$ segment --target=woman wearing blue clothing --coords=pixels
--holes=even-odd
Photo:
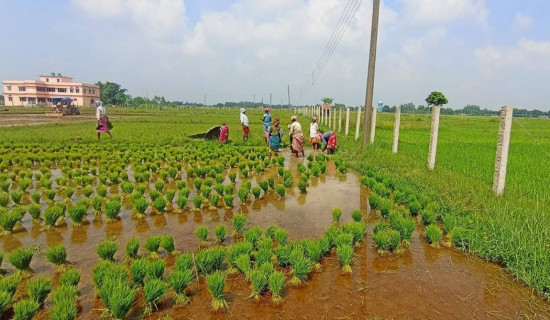
[[[262,119],[263,123],[264,136],[267,142],[269,143],[268,138],[269,138],[268,129],[270,128],[271,124],[271,118],[270,109],[268,108],[264,108],[264,115]]]

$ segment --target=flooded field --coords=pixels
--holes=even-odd
[[[226,312],[212,313],[210,306],[211,299],[202,277],[191,283],[188,290],[191,302],[185,307],[174,307],[171,292],[158,304],[159,310],[146,318],[157,319],[167,315],[175,319],[370,319],[375,317],[404,319],[550,319],[550,303],[532,292],[528,287],[515,281],[502,267],[448,248],[434,248],[427,244],[420,230],[413,233],[410,246],[401,253],[379,254],[372,241],[372,229],[380,220],[379,212],[370,211],[368,203],[370,191],[360,183],[360,177],[353,172],[339,173],[333,162],[327,162],[327,174],[311,178],[307,193],[302,195],[296,186],[288,190],[286,197],[282,199],[272,190],[262,198],[241,205],[237,200],[233,209],[204,209],[200,211],[187,210],[181,212],[169,204],[166,214],[150,215],[143,219],[134,219],[128,196],[123,196],[123,208],[118,221],[107,223],[104,217],[90,213],[82,226],[58,225],[54,230],[44,230],[27,215],[11,235],[1,235],[2,252],[8,253],[16,248],[40,245],[45,248],[62,243],[67,249],[67,259],[82,271],[79,303],[79,319],[98,319],[104,308],[100,298],[95,295],[91,268],[100,260],[96,253],[97,244],[106,239],[117,239],[120,247],[115,257],[118,261],[124,261],[124,244],[136,235],[143,242],[151,235],[173,234],[176,247],[180,252],[198,251],[199,241],[193,230],[199,225],[207,226],[210,231],[208,240],[214,245],[213,228],[222,222],[231,230],[231,219],[235,213],[242,212],[248,216],[248,227],[259,226],[264,230],[273,224],[288,231],[290,240],[322,236],[333,220],[331,211],[335,206],[343,209],[342,222],[351,221],[351,211],[360,209],[367,224],[366,241],[355,248],[351,275],[342,273],[339,262],[334,251],[322,261],[322,272],[312,272],[307,282],[298,287],[286,286],[283,295],[283,301],[277,305],[271,301],[270,293],[265,294],[259,301],[249,299],[251,287],[241,274],[228,275],[225,291],[229,307]],[[36,255],[30,264],[36,275],[52,277],[57,283],[59,276],[54,267],[41,255]],[[306,159],[297,159],[285,153],[285,167],[298,177],[297,164],[308,164]],[[144,304],[140,297],[129,313],[129,318],[142,318]],[[268,168],[262,177],[277,177],[276,168]],[[120,186],[109,186],[109,195],[120,195]],[[162,253],[168,268],[174,264],[174,257]],[[37,314],[36,319],[48,319],[47,306]],[[81,191],[76,191],[74,202],[83,197]],[[230,245],[233,239],[227,236],[223,245]],[[52,170],[53,178],[60,174],[60,170]],[[23,280],[18,291],[25,292]],[[237,178],[236,191],[242,182]],[[155,184],[149,182],[149,189],[153,189]],[[24,198],[23,203],[30,203],[30,199]],[[59,195],[56,201],[64,200]],[[258,183],[253,177],[252,184]]]

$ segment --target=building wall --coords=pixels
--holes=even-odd
[[[71,77],[59,76],[40,76],[40,81],[32,80],[25,80],[21,81],[15,80],[7,80],[3,81],[3,90],[5,98],[4,105],[11,106],[21,106],[52,105],[52,99],[56,97],[68,97],[74,100],[75,105],[87,107],[93,105],[93,101],[100,99],[100,91],[98,85],[79,83],[75,83]]]

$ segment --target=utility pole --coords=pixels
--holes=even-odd
[[[255,93],[253,96],[253,102],[255,105]]]
[[[372,127],[371,125],[371,121],[373,110],[372,104],[373,98],[375,67],[377,45],[378,25],[379,16],[380,0],[373,0],[373,8],[371,32],[370,53],[369,58],[367,84],[365,102],[365,111],[363,127],[362,146],[364,148],[371,134]]]
[[[204,106],[206,106],[206,93],[204,96]]]
[[[271,108],[272,102],[272,93],[270,93],[270,98],[269,102],[270,101],[269,105]]]
[[[288,104],[290,110],[291,107],[290,96],[289,83],[287,86],[288,100]]]

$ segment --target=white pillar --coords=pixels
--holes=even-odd
[[[361,116],[361,109],[359,106],[357,109],[357,117],[356,126],[355,139],[356,141],[359,137],[360,126]]]
[[[432,109],[432,122],[431,127],[430,144],[429,148],[428,167],[431,170],[433,170],[435,166],[436,155],[438,138],[440,112],[441,106],[434,106]]]
[[[349,133],[350,116],[350,108],[348,108],[350,107],[346,108],[346,118],[345,133],[346,137]]]
[[[398,151],[399,131],[400,127],[400,120],[401,108],[399,107],[397,107],[395,111],[395,116],[394,131],[393,142],[392,151],[393,153],[397,153]]]
[[[371,144],[374,143],[375,137],[376,120],[377,112],[377,108],[373,106],[371,121],[371,127],[370,138],[369,140]]]
[[[343,107],[342,106],[339,110],[339,121],[338,132],[341,133],[342,129],[342,111]]]
[[[508,157],[513,115],[513,108],[508,106],[502,108],[501,115],[498,140],[493,183],[493,191],[496,195],[500,195],[504,193],[505,187]]]

